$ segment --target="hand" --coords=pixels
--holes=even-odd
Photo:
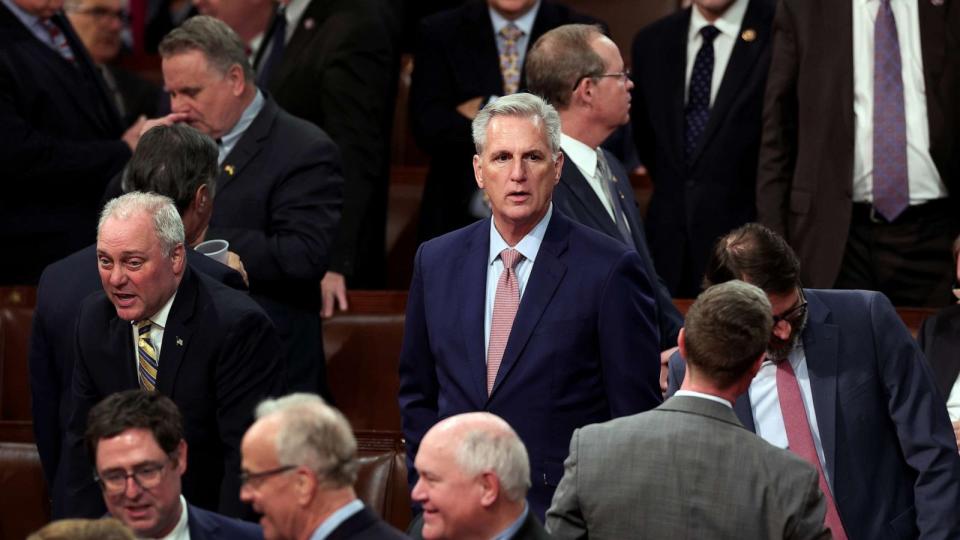
[[[226,265],[240,273],[245,284],[249,287],[249,282],[247,273],[241,260],[238,254],[232,251],[228,251]]]
[[[478,96],[459,104],[456,108],[457,112],[468,119],[473,120],[479,111],[484,99],[483,97]]]
[[[665,396],[668,386],[669,360],[673,353],[679,349],[675,346],[660,353],[660,385],[661,391]]]
[[[167,126],[173,125],[174,123],[185,122],[190,116],[186,113],[171,113],[165,116],[148,120],[143,123],[140,133],[141,136],[154,127],[162,125]]]
[[[346,295],[347,290],[344,275],[331,271],[327,271],[320,282],[322,300],[321,317],[325,319],[332,317],[334,313],[334,303],[338,304],[340,312],[348,310],[348,305]]]
[[[130,147],[131,151],[135,151],[144,125],[147,121],[145,115],[140,115],[137,119],[124,133],[121,138],[126,144]]]

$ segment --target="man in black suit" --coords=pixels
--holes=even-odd
[[[722,234],[755,218],[754,191],[764,89],[770,60],[770,29],[774,9],[770,0],[694,0],[693,6],[661,19],[638,33],[632,49],[634,86],[632,120],[638,155],[650,173],[654,187],[647,216],[647,231],[653,258],[673,297],[696,298],[712,244]]]
[[[243,467],[240,497],[262,515],[261,521],[265,537],[271,540],[299,540],[309,538],[325,538],[341,540],[399,540],[406,537],[386,524],[358,498],[354,489],[358,470],[357,445],[349,423],[343,415],[316,395],[297,393],[278,399],[266,400],[256,408],[257,420],[242,438]]]
[[[177,404],[185,418],[185,439],[190,448],[183,484],[184,495],[197,506],[232,516],[240,515],[243,507],[239,500],[240,438],[252,419],[253,406],[263,397],[283,391],[283,364],[276,332],[263,310],[243,294],[218,283],[185,265],[183,225],[170,198],[136,192],[111,200],[104,209],[98,230],[97,257],[104,292],[92,295],[82,302],[77,325],[77,343],[72,392],[73,405],[57,480],[64,483],[64,501],[58,506],[66,516],[98,516],[104,512],[89,470],[89,460],[83,444],[87,415],[92,406],[109,394],[138,387],[167,395]]]
[[[0,162],[5,178],[3,196],[0,200],[0,242],[17,257],[8,257],[0,270],[0,284],[34,284],[44,266],[92,242],[100,196],[108,180],[122,168],[135,146],[141,127],[138,123],[124,131],[124,127],[91,60],[65,17],[59,11],[62,1],[0,0],[0,126]]]
[[[487,412],[473,412],[451,416],[435,424],[422,439],[415,462],[419,478],[411,493],[412,500],[422,506],[423,511],[410,527],[412,538],[419,540],[453,540],[465,538],[489,538],[519,540],[545,540],[550,538],[524,498],[531,484],[529,459],[525,446],[513,428],[502,418]]]
[[[470,123],[482,106],[497,96],[510,94],[526,87],[522,75],[526,50],[547,30],[567,23],[592,23],[596,21],[548,0],[472,0],[462,6],[427,17],[421,22],[410,91],[410,117],[416,142],[432,157],[422,200],[419,237],[426,240],[467,225],[490,214],[477,187],[471,166],[471,158],[475,152],[471,136]]]
[[[96,264],[96,245],[94,244],[48,266],[41,275],[31,334],[29,359],[33,428],[47,483],[51,490],[58,485],[55,480],[63,438],[70,412],[70,389],[74,364],[76,319],[83,299],[102,288]],[[185,226],[187,263],[190,267],[234,288],[246,289],[242,274],[192,249],[208,225],[214,194],[213,184],[217,171],[215,142],[187,126],[175,125],[155,127],[144,135],[124,173],[124,191],[154,192],[174,199]]]
[[[617,46],[595,26],[572,24],[558,27],[544,34],[529,51],[526,72],[529,91],[543,97],[557,109],[561,120],[561,146],[565,159],[559,183],[554,191],[553,200],[558,209],[578,222],[600,231],[635,248],[640,255],[647,275],[655,282],[661,350],[665,351],[664,364],[676,346],[682,319],[661,279],[656,274],[646,242],[643,224],[626,170],[617,158],[599,147],[615,130],[629,122],[630,92],[633,86]]]
[[[758,220],[784,236],[801,258],[803,284],[814,288],[871,289],[885,293],[895,305],[942,307],[949,301],[952,267],[949,248],[960,227],[960,71],[960,0],[917,0],[866,2],[819,0],[780,0],[774,24],[772,60],[766,93],[756,192]]]
[[[219,150],[220,173],[217,182],[218,195],[206,239],[225,239],[242,259],[249,277],[251,296],[265,309],[277,327],[286,355],[288,388],[327,394],[319,312],[321,304],[318,284],[327,269],[340,211],[342,180],[338,150],[326,133],[312,124],[289,115],[253,84],[254,75],[239,37],[223,22],[208,16],[195,16],[166,36],[159,46],[165,85],[170,93],[173,112],[185,115],[187,124],[220,141]]]

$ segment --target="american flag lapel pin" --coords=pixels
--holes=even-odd
[[[223,166],[225,171],[229,176],[233,176],[235,172],[235,169],[233,165],[228,165]]]

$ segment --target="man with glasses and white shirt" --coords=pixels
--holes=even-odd
[[[826,522],[836,539],[911,538],[960,538],[960,458],[943,400],[935,389],[931,373],[916,343],[884,294],[870,291],[802,289],[799,282],[800,266],[797,257],[783,238],[759,224],[748,224],[719,239],[708,265],[704,281],[705,286],[740,278],[761,288],[769,297],[775,321],[766,358],[748,390],[733,407],[743,425],[776,446],[788,448],[816,466],[827,504]],[[670,395],[680,385],[685,372],[683,360],[676,355],[670,362]]]
[[[175,540],[251,540],[263,538],[259,526],[216,514],[190,505],[181,494],[181,478],[187,467],[187,444],[184,439],[181,414],[173,401],[159,393],[131,390],[109,396],[90,410],[86,439],[95,460],[96,477],[102,489],[104,501],[111,516],[121,521],[140,538]]]

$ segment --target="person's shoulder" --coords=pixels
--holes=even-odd
[[[447,256],[456,251],[463,249],[476,239],[482,239],[484,232],[489,230],[490,226],[490,219],[483,219],[456,230],[444,234],[426,241],[421,245],[420,249],[421,257],[428,259],[436,255]]]
[[[269,320],[262,308],[247,294],[232,288],[199,271],[191,271],[190,276],[185,276],[184,281],[194,280],[197,285],[197,295],[200,305],[198,310],[209,315],[214,314],[222,321],[229,322],[235,320],[250,318]]]
[[[423,18],[420,23],[420,32],[428,36],[453,35],[460,26],[484,13],[486,5],[476,0],[470,0],[464,4],[434,13]]]
[[[191,524],[190,528],[191,538],[195,540],[215,539],[246,540],[263,539],[263,534],[261,526],[222,515],[190,505],[188,505],[188,520]]]
[[[271,138],[275,138],[277,144],[295,150],[311,147],[322,146],[336,147],[332,138],[321,128],[311,122],[293,115],[288,112],[275,102],[272,97],[266,96],[267,101],[263,109],[266,110],[268,103],[277,109],[276,121]]]
[[[569,227],[568,237],[570,242],[571,249],[589,251],[593,252],[595,256],[612,261],[618,261],[631,253],[636,254],[635,250],[621,241],[581,223],[569,218],[561,213],[555,212],[552,219],[559,219],[559,227]]]
[[[634,55],[638,52],[637,47],[642,46],[639,52],[645,53],[662,54],[662,40],[675,37],[681,32],[686,31],[690,15],[690,8],[685,8],[660,18],[645,26],[636,33],[634,40]]]

